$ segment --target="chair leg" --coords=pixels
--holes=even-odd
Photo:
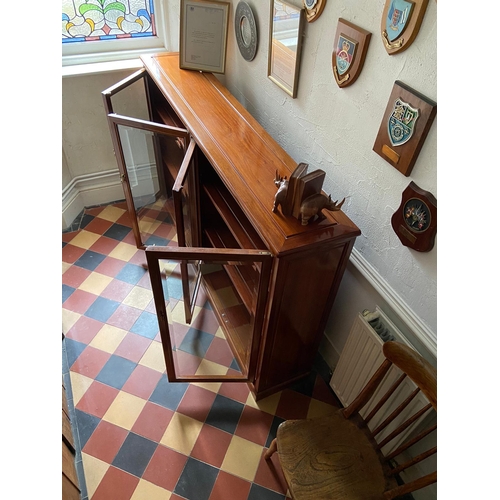
[[[270,447],[269,448],[266,452],[264,456],[265,460],[269,460],[273,454],[277,451],[277,441],[275,437],[271,443]]]

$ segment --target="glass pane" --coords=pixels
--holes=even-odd
[[[156,36],[156,31],[154,19],[154,7],[153,0],[115,0],[111,2],[86,0],[62,0],[62,42],[65,43],[137,38]]]
[[[159,260],[162,273],[163,292],[167,315],[169,332],[161,332],[169,337],[171,346],[176,377],[205,378],[227,376],[244,379],[248,374],[253,336],[255,315],[247,306],[240,293],[241,290],[253,288],[258,281],[260,265],[253,262],[237,262],[208,260],[183,262],[189,268],[190,289],[200,286],[198,292],[191,323],[187,324],[185,320],[182,288],[179,261]],[[240,276],[240,281],[232,281],[232,277]],[[245,275],[250,278],[248,284],[244,279]],[[167,346],[166,339],[162,338],[163,343]]]
[[[168,244],[167,234],[157,233],[163,222],[173,224],[172,214],[173,210],[173,204],[172,199],[168,197],[167,190],[163,174],[156,161],[154,145],[155,133],[125,126],[119,125],[118,129],[135,210],[137,216],[142,243],[146,245],[164,245]]]

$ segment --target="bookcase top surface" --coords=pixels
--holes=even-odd
[[[304,226],[295,218],[283,216],[280,211],[273,213],[272,208],[277,188],[274,184],[276,173],[289,178],[297,164],[222,84],[213,74],[180,69],[178,53],[163,53],[140,57],[148,72],[240,206],[261,237],[275,254],[292,251],[299,246],[316,245],[332,239],[352,238],[360,234],[359,228],[341,211],[335,212],[322,211],[326,217],[323,221]]]

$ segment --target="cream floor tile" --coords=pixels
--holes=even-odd
[[[136,247],[127,243],[121,242],[109,253],[109,256],[114,258],[128,262],[135,254],[137,251]]]
[[[107,206],[99,215],[100,218],[107,220],[111,222],[115,222],[127,211],[125,210],[117,207],[111,206]]]
[[[171,312],[171,319],[175,322],[187,326],[185,319],[184,302],[179,300]],[[199,314],[202,308],[199,306],[195,306],[192,317],[192,321],[193,323]]]
[[[281,396],[281,392],[279,392],[261,400],[257,401],[256,402],[251,392],[247,399],[246,404],[252,407],[271,414],[275,415],[278,404]]]
[[[163,436],[160,441],[160,443],[184,454],[188,456],[191,452],[203,426],[203,423],[188,416],[175,412]]]
[[[102,461],[92,456],[82,452],[82,462],[83,466],[86,485],[87,488],[88,498],[91,499],[95,492],[98,486],[108,469],[109,465]]]
[[[75,407],[78,403],[93,382],[93,379],[77,373],[71,371],[69,372],[70,376],[73,399],[73,403]]]
[[[97,234],[87,231],[83,230],[71,240],[71,245],[86,249],[89,249],[101,236]]]
[[[332,414],[338,409],[330,405],[321,401],[315,399],[311,399],[307,415],[308,419],[320,417]]]
[[[224,339],[226,339],[226,337],[221,327],[219,327],[216,332],[215,335],[217,337]]]
[[[111,354],[113,354],[116,349],[121,342],[127,334],[127,331],[111,325],[105,324],[97,334],[92,340],[89,345],[95,348],[102,350]]]
[[[147,217],[145,217],[139,221],[139,228],[142,234],[143,233],[154,234],[154,233],[158,228],[161,224],[161,222]]]
[[[62,274],[64,274],[68,269],[72,267],[72,264],[64,262],[62,262]]]
[[[98,295],[100,295],[103,291],[110,283],[114,279],[96,272],[92,272],[83,282],[78,288],[81,290]]]
[[[208,390],[217,394],[219,391],[222,384],[221,383],[209,382],[194,382],[191,384],[207,390]]]
[[[170,262],[162,260],[161,262],[160,260],[160,268],[163,273],[168,277],[168,276],[172,275],[175,269],[178,265],[176,262]]]
[[[220,469],[249,481],[253,481],[261,458],[263,447],[240,437],[233,435],[232,439]]]
[[[119,426],[125,429],[130,430],[144,407],[147,401],[133,395],[120,391],[117,396],[103,417],[103,420]]]
[[[62,311],[62,331],[65,335],[66,334],[78,320],[81,316],[81,314],[71,311],[67,310],[63,308]],[[61,335],[58,332],[57,335]]]
[[[129,306],[142,310],[146,308],[153,298],[152,291],[139,286],[135,286],[123,301],[122,303]]]
[[[130,500],[169,500],[171,496],[171,492],[167,490],[145,480],[141,479],[138,484]]]
[[[140,360],[139,364],[150,368],[162,373],[166,370],[165,360],[163,352],[162,344],[156,341],[152,341],[150,345]]]
[[[224,366],[214,362],[204,359],[203,359],[200,364],[195,374],[196,375],[226,375],[228,371],[228,368]]]

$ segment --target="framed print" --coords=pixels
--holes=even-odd
[[[332,68],[337,85],[342,88],[353,84],[356,80],[361,72],[365,59],[371,37],[371,33],[345,20],[340,18],[338,22],[336,34],[334,40],[334,44],[332,56]]]
[[[227,38],[230,3],[225,2],[202,0],[181,0],[180,29],[180,68],[215,73],[224,73],[225,69]]]
[[[297,92],[297,86],[300,63],[301,48],[303,35],[304,17],[304,10],[289,4],[282,0],[271,0],[271,12],[269,44],[268,77],[281,88],[295,99]]]
[[[410,174],[436,115],[437,111],[437,104],[402,82],[396,81],[393,87],[374,145],[373,150],[394,167],[406,176]]]

